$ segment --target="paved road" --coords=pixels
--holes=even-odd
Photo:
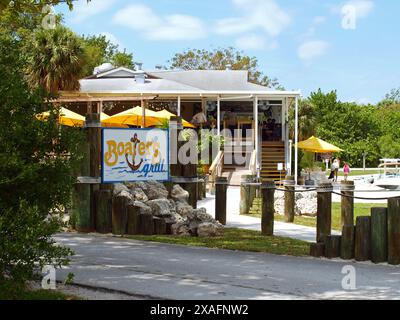
[[[369,299],[400,299],[400,267],[362,263],[349,263],[356,268],[356,290],[350,291],[343,290],[341,284],[343,276],[341,272],[343,266],[348,263],[309,258],[303,258],[265,254],[171,245],[137,241],[91,234],[87,235],[70,233],[57,235],[56,239],[61,243],[69,246],[77,253],[70,268],[56,271],[58,279],[63,280],[69,271],[75,273],[75,283],[112,289],[133,294],[170,299],[291,299],[344,299],[348,298]]]

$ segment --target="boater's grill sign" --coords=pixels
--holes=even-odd
[[[103,182],[141,181],[153,180],[164,181],[169,179],[168,137],[168,131],[160,129],[112,129],[107,128],[103,129],[102,142],[102,178]]]

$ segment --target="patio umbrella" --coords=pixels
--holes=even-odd
[[[125,128],[129,126],[122,124],[115,124],[104,122],[107,120],[112,117],[103,112],[101,112],[100,117],[100,122],[101,120],[102,127],[120,127]]]
[[[83,127],[85,122],[85,117],[81,115],[63,107],[61,107],[60,110],[58,120],[59,124],[65,125],[68,126],[74,126]],[[49,119],[50,115],[50,111],[45,111],[47,112],[43,112],[36,115],[36,118],[42,121],[46,121]]]
[[[343,151],[343,150],[321,139],[320,139],[313,136],[308,139],[300,142],[298,144],[298,148],[302,149],[306,151],[317,153],[323,153],[338,152]]]
[[[114,115],[103,121],[102,123],[106,125],[123,125],[142,126],[142,108],[138,106],[122,112]],[[152,126],[161,125],[162,117],[155,112],[150,110],[146,109],[145,122],[146,127]]]
[[[157,112],[155,112],[163,118],[168,119],[169,119],[173,116],[177,116],[176,115],[172,113],[165,109]],[[182,118],[182,123],[183,127],[197,128],[195,126],[189,122],[183,119]]]

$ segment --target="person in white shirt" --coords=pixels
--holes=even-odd
[[[191,121],[192,124],[197,126],[201,126],[206,123],[207,123],[207,118],[203,111],[198,107],[196,107],[196,110],[197,112],[193,117]]]

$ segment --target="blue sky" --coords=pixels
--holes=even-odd
[[[228,46],[233,46],[258,59],[261,70],[271,77],[275,77],[288,89],[300,89],[305,96],[319,88],[325,91],[337,89],[339,97],[342,101],[353,101],[364,103],[380,101],[389,90],[400,86],[399,36],[400,26],[400,1],[394,0],[298,0],[294,1],[272,0],[155,0],[151,1],[137,0],[92,0],[88,5],[85,0],[79,0],[71,13],[64,4],[56,7],[56,13],[64,13],[64,22],[78,34],[104,34],[123,49],[133,53],[135,61],[144,62],[144,69],[154,69],[156,64],[165,64],[177,52],[190,48],[209,49]]]

